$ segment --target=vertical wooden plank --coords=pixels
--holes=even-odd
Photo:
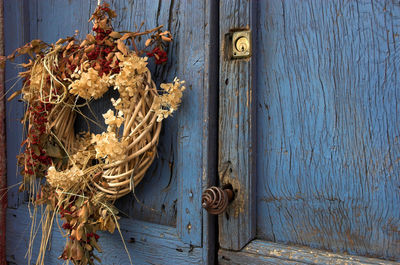
[[[9,190],[8,193],[8,206],[15,208],[23,199],[23,194],[18,192],[19,183],[21,179],[17,165],[17,161],[16,157],[19,153],[21,149],[20,144],[22,141],[22,135],[23,129],[20,121],[23,116],[23,106],[16,100],[5,103],[7,112],[6,117],[7,145],[7,174]],[[16,0],[14,1],[3,1],[4,5],[4,24],[6,25],[4,29],[5,41],[5,54],[11,54],[17,48],[25,44],[30,39],[29,28],[29,9],[27,0]],[[27,58],[19,57],[15,61],[6,63],[5,74],[5,89],[10,95],[21,88],[21,81],[18,82],[18,68],[17,64],[22,62]]]
[[[202,216],[201,200],[202,186],[202,178],[206,174],[207,166],[204,162],[203,158],[207,155],[207,146],[202,145],[208,136],[207,127],[203,127],[207,122],[207,118],[204,114],[208,106],[205,95],[207,95],[208,85],[207,76],[208,60],[205,50],[209,41],[207,33],[210,23],[206,19],[206,14],[208,11],[208,2],[204,1],[177,1],[174,8],[177,12],[176,16],[182,20],[179,26],[181,34],[176,34],[177,49],[175,52],[176,56],[177,70],[177,76],[186,80],[187,89],[184,94],[181,107],[176,116],[179,130],[177,136],[176,171],[178,178],[178,206],[177,229],[182,241],[195,246],[201,246]]]
[[[260,17],[257,86],[258,91],[257,102],[257,238],[290,244],[298,244],[339,252],[400,260],[400,194],[399,190],[400,154],[400,90],[399,86],[400,60],[400,6],[398,1],[294,1],[260,1],[259,13]]]
[[[6,215],[7,201],[6,190],[7,186],[6,163],[6,139],[5,116],[6,112],[5,107],[5,99],[3,95],[5,94],[4,85],[4,69],[0,66],[0,264],[6,264]],[[3,1],[0,1],[0,56],[4,56],[4,9]]]
[[[254,125],[255,116],[253,102],[254,93],[253,89],[252,66],[253,59],[239,60],[230,60],[225,53],[225,36],[232,29],[251,29],[252,7],[253,2],[240,0],[220,1],[220,41],[221,45],[220,54],[220,77],[219,106],[219,169],[221,173],[229,166],[227,174],[220,174],[220,185],[232,184],[235,194],[235,198],[225,213],[219,216],[219,241],[222,248],[239,250],[255,236],[255,225],[254,221],[255,207],[253,199],[254,195],[254,157],[255,147],[253,142],[255,130]]]

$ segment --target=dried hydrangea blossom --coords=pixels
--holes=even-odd
[[[108,126],[107,131],[111,132],[112,131],[116,128],[119,128],[122,124],[124,121],[123,115],[122,111],[119,111],[117,116],[114,115],[114,111],[110,109],[103,115],[105,122]]]
[[[67,190],[72,187],[84,181],[85,175],[81,169],[79,167],[75,166],[72,167],[63,171],[57,171],[54,166],[50,166],[48,170],[46,177],[47,181],[52,187],[57,188],[61,188],[65,190]]]
[[[138,57],[136,54],[132,53],[129,56],[120,58],[122,60],[120,64],[121,70],[119,74],[115,76],[114,89],[118,89],[120,95],[121,101],[114,101],[113,103],[116,109],[124,112],[125,113],[129,112],[131,105],[136,103],[130,99],[144,89],[145,74],[148,70],[147,65],[147,57]]]
[[[173,83],[160,84],[160,87],[164,90],[164,94],[160,95],[154,99],[153,109],[158,117],[157,118],[157,122],[161,122],[165,118],[172,114],[172,112],[176,110],[181,102],[182,92],[185,90],[184,81],[181,81],[177,78],[175,78]]]
[[[72,77],[77,79],[72,82],[69,86],[69,92],[72,94],[80,96],[80,97],[88,100],[92,98],[97,99],[101,97],[108,91],[108,87],[112,85],[109,76],[104,75],[100,78],[98,71],[92,68],[88,68],[87,72],[82,72],[78,71],[73,74]]]
[[[126,153],[128,144],[128,142],[123,140],[119,141],[117,137],[115,132],[104,132],[101,134],[93,134],[91,142],[96,145],[94,147],[96,151],[96,159],[100,159],[104,158],[106,163],[110,163],[118,160],[122,160],[126,157]]]

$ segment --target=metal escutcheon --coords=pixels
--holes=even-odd
[[[226,210],[229,203],[233,200],[234,196],[232,189],[228,188],[222,189],[218,187],[213,186],[205,190],[202,195],[202,207],[206,210],[211,214],[217,215],[222,213]]]

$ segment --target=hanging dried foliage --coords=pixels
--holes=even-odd
[[[33,58],[27,63],[21,65],[27,70],[19,74],[23,79],[23,89],[13,94],[11,99],[20,94],[27,107],[22,121],[27,125],[26,138],[23,142],[24,151],[18,158],[24,180],[20,189],[29,191],[34,205],[46,205],[45,216],[43,220],[41,248],[36,264],[43,264],[45,252],[52,226],[57,214],[62,221],[60,225],[65,233],[66,245],[59,259],[69,260],[76,264],[93,264],[97,258],[94,250],[101,252],[98,231],[107,231],[111,233],[118,228],[118,211],[113,205],[114,200],[129,193],[142,179],[154,158],[161,128],[161,121],[175,111],[181,102],[182,92],[185,88],[182,81],[175,79],[173,83],[163,84],[157,89],[147,65],[149,60],[144,55],[154,58],[156,64],[164,64],[167,60],[166,46],[173,40],[170,32],[161,30],[162,26],[143,32],[120,33],[113,30],[111,23],[116,14],[107,3],[98,6],[89,21],[93,21],[93,34],[88,34],[84,40],[78,40],[77,35],[59,40],[54,44],[47,44],[40,40],[34,40],[22,47],[6,58],[0,58],[1,65],[7,59],[11,60],[20,55],[27,54]],[[108,130],[98,134],[87,132],[76,135],[74,131],[74,124],[77,116],[82,114],[77,105],[78,99],[84,99],[87,105],[103,96],[110,88],[119,91],[119,98],[111,100],[114,108],[102,114]],[[143,36],[148,36],[144,50],[138,50],[136,43]],[[128,43],[132,46],[134,50],[129,49]],[[41,177],[44,181],[38,181]]]

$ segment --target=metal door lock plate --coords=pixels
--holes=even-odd
[[[238,59],[247,58],[251,56],[251,33],[248,29],[244,31],[236,31],[231,33],[232,35],[232,39],[231,37],[232,42],[230,43],[231,51],[231,58],[236,59]]]

